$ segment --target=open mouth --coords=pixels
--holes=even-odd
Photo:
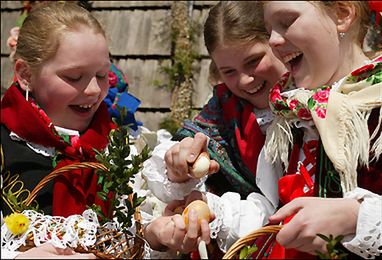
[[[302,52],[296,52],[289,54],[283,57],[283,60],[284,64],[289,64],[290,68],[290,70],[292,73],[297,70],[298,66],[302,60],[303,54]]]
[[[250,90],[246,90],[247,93],[250,94],[254,94],[256,93],[264,87],[266,83],[265,79],[264,81],[256,86],[254,86],[256,87]]]
[[[69,107],[75,111],[79,113],[87,113],[91,111],[94,105],[94,104],[92,105],[70,105]]]

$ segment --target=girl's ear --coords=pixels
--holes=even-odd
[[[21,59],[17,59],[15,63],[14,70],[15,75],[21,88],[26,91],[28,87],[29,91],[31,91],[31,85],[30,87],[31,78],[31,74],[29,65],[23,60]]]
[[[337,30],[339,34],[341,32],[345,33],[349,31],[349,30],[356,18],[356,10],[355,6],[350,2],[352,1],[338,1],[336,2],[337,22]]]

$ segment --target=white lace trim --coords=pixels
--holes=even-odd
[[[18,136],[16,133],[12,132],[9,135],[12,140],[17,141],[21,141],[25,142],[27,146],[35,152],[44,156],[51,157],[53,157],[55,153],[55,148],[51,147],[45,147],[41,145],[36,144],[28,141]]]
[[[44,156],[51,157],[55,156],[55,148],[53,147],[47,147],[31,142],[20,137],[15,133],[11,131],[10,133],[10,137],[12,140],[25,142],[27,146],[35,152]],[[76,130],[68,129],[56,126],[54,126],[57,132],[69,135],[75,135],[79,136],[79,132]]]
[[[224,206],[220,203],[219,202],[218,196],[215,195],[211,193],[206,193],[207,201],[208,205],[210,209],[215,215],[215,219],[209,224],[210,228],[210,236],[213,240],[217,238],[221,228],[223,224],[224,214]]]
[[[359,200],[363,199],[359,209],[356,232],[355,236],[350,241],[342,243],[349,251],[368,259],[373,259],[382,254],[382,206],[382,197],[367,190],[359,188],[357,188],[345,194],[344,198],[351,198]]]
[[[153,192],[153,194],[157,197],[162,201],[167,203],[172,200],[181,200],[193,190],[196,189],[203,190],[202,187],[205,181],[206,177],[199,179],[192,179],[189,181],[182,183],[175,183],[170,181],[167,177],[167,173],[166,166],[164,160],[164,156],[167,150],[171,147],[178,142],[171,141],[167,141],[155,147],[150,158],[143,163],[143,168],[142,172],[148,184],[149,189]]]
[[[82,215],[72,215],[67,218],[55,216],[44,215],[32,210],[26,210],[22,212],[29,220],[30,224],[28,230],[23,234],[19,236],[16,236],[11,233],[5,223],[1,226],[1,248],[10,251],[16,251],[21,245],[25,245],[28,237],[33,234],[33,240],[36,247],[47,241],[51,241],[52,245],[59,248],[65,248],[68,246],[74,248],[80,245],[85,248],[94,244],[96,240],[96,236],[97,228],[99,225],[96,213],[91,210],[84,211]]]

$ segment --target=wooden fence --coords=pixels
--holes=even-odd
[[[154,83],[155,79],[166,83],[166,76],[160,72],[160,67],[171,62],[171,37],[170,33],[171,1],[90,1],[92,5],[92,12],[104,27],[109,41],[110,50],[113,60],[125,73],[128,79],[131,93],[139,98],[142,102],[137,113],[137,119],[143,122],[145,126],[152,130],[157,130],[159,122],[170,113],[171,94],[169,91],[156,87]],[[209,10],[218,1],[188,1],[192,15],[192,19],[196,25],[194,47],[200,57],[195,63],[193,81],[194,89],[193,102],[194,108],[200,109],[211,95],[212,87],[208,82],[208,69],[210,61],[204,45],[202,33],[203,25]],[[21,1],[1,1],[1,89],[2,95],[10,83],[14,72],[9,57],[10,50],[6,44],[10,29],[15,26],[17,20],[20,15],[22,5]]]

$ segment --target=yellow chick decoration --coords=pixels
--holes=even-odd
[[[14,213],[4,218],[4,221],[7,227],[13,235],[19,235],[24,233],[28,230],[30,222],[28,218],[24,215],[20,213]]]

